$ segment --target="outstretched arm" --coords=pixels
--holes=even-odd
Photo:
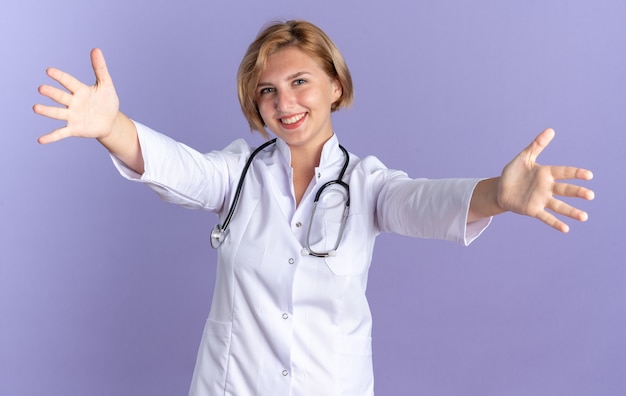
[[[59,83],[65,90],[47,85],[41,85],[38,92],[63,106],[49,106],[37,104],[33,107],[34,113],[66,122],[66,125],[40,137],[38,141],[42,144],[46,144],[70,137],[76,137],[95,138],[113,154],[138,173],[142,174],[144,170],[144,165],[136,130],[135,126],[131,120],[119,111],[119,100],[112,80],[107,68],[104,56],[98,48],[91,51],[91,60],[96,79],[94,86],[88,86],[69,74],[55,68],[50,68],[46,71],[48,76]]]
[[[536,160],[538,156],[554,137],[554,130],[549,128],[545,130],[536,137],[533,142],[515,157],[504,169],[500,177],[484,180],[478,183],[471,200],[468,218],[468,222],[481,218],[495,215],[508,211],[535,217],[550,226],[562,232],[569,232],[569,227],[555,215],[563,215],[579,221],[586,221],[588,217],[587,213],[560,200],[556,196],[581,198],[589,200],[594,199],[594,192],[584,187],[559,181],[570,179],[590,180],[593,176],[592,172],[585,169],[569,166],[546,166],[538,164]]]

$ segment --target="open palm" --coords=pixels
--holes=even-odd
[[[589,170],[570,166],[547,166],[538,164],[536,160],[538,156],[554,137],[554,130],[546,129],[534,139],[532,143],[518,154],[504,169],[500,179],[498,195],[498,204],[502,209],[534,217],[559,230],[565,232],[569,229],[567,225],[556,217],[555,214],[562,215],[584,222],[587,218],[587,213],[570,205],[555,196],[574,197],[586,199],[593,199],[593,191],[578,185],[563,182],[559,180],[572,179],[590,180],[593,176]]]
[[[108,72],[104,56],[98,48],[91,51],[91,60],[96,79],[94,86],[86,85],[71,75],[55,68],[50,68],[46,71],[49,77],[58,82],[65,90],[48,85],[43,85],[39,88],[39,92],[62,106],[48,106],[40,104],[36,104],[33,109],[37,114],[54,119],[65,121],[66,125],[40,137],[38,141],[43,144],[54,142],[69,137],[103,138],[110,134],[114,126],[119,109],[119,100],[111,78]]]

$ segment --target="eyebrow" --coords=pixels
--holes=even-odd
[[[300,71],[286,77],[285,79],[286,81],[294,79],[303,75],[310,74],[309,72],[305,71]],[[261,87],[272,86],[274,85],[268,82],[260,82],[257,84],[257,88]]]

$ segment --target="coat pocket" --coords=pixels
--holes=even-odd
[[[341,236],[340,242],[334,255],[329,256],[324,259],[328,267],[334,275],[341,276],[353,276],[362,274],[368,269],[370,264],[373,245],[373,239],[368,231],[368,227],[363,216],[359,214],[350,214],[342,231],[340,222],[328,220],[324,223],[326,250],[331,250],[334,246],[339,235]]]

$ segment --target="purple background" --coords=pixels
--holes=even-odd
[[[216,216],[161,203],[150,191],[118,177],[104,150],[94,141],[75,139],[48,146],[38,146],[35,138],[61,124],[32,114],[31,104],[42,101],[36,91],[48,65],[62,68],[92,83],[88,52],[95,45],[104,49],[125,113],[204,152],[242,136],[257,144],[261,138],[249,134],[236,99],[235,70],[247,46],[263,24],[273,19],[298,17],[310,20],[325,29],[344,53],[355,79],[356,101],[352,109],[335,115],[335,128],[343,144],[358,155],[377,154],[389,167],[405,169],[414,177],[493,176],[546,126],[557,129],[557,138],[538,160],[542,163],[579,165],[594,170],[595,180],[584,183],[596,190],[596,201],[576,203],[591,214],[587,224],[571,223],[571,233],[563,235],[531,219],[510,214],[500,215],[482,237],[467,249],[448,242],[417,240],[391,235],[379,237],[368,292],[373,312],[376,391],[378,395],[626,395],[626,251],[624,247],[624,171],[626,167],[626,3],[620,0],[576,1],[335,1],[139,1],[19,0],[0,4],[0,68],[2,131],[0,166],[0,395],[181,395],[187,393],[198,344],[212,295],[215,255],[207,241]]]

